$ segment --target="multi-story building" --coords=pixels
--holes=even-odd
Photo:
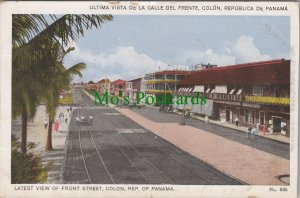
[[[136,96],[137,92],[140,92],[141,90],[141,86],[142,78],[138,78],[136,79],[130,80],[126,82],[126,95],[129,96],[130,101],[133,103],[136,101]]]
[[[103,94],[107,91],[109,95],[110,93],[110,80],[108,79],[103,79],[97,82],[97,91],[102,94]]]
[[[110,90],[111,95],[116,95],[116,96],[120,94],[120,90],[122,93],[124,97],[126,93],[126,81],[121,79],[117,79],[119,80],[116,80],[112,82],[111,81]]]
[[[259,123],[260,127],[266,127],[271,133],[278,132],[289,136],[290,108],[290,60],[275,60],[228,66],[206,69],[194,72],[187,78],[180,82],[180,87],[177,92],[177,96],[186,95],[195,95],[196,92],[200,92],[200,95],[207,97],[207,103],[204,105],[194,105],[190,106],[191,111],[198,114],[210,116],[214,119],[218,119],[222,122],[234,122],[237,117],[240,124],[244,126],[255,125]],[[186,108],[182,105],[176,105],[180,109]]]
[[[181,80],[187,77],[191,72],[192,71],[182,70],[163,70],[165,71],[160,71],[153,73],[146,74],[144,78],[145,90],[145,95],[149,95],[154,97],[164,95],[171,95],[176,93],[177,87],[177,83]]]

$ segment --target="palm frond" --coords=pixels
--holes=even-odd
[[[66,74],[69,76],[73,75],[77,75],[81,77],[82,77],[82,75],[81,71],[85,69],[86,69],[86,64],[84,63],[80,63],[76,64],[72,66],[66,70]]]

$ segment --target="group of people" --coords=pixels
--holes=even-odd
[[[67,113],[65,114],[61,112],[59,115],[59,120],[55,120],[55,122],[53,124],[54,129],[57,133],[59,127],[59,123],[66,123],[67,125],[69,117],[72,112],[72,106],[71,106],[67,108]],[[48,118],[45,118],[44,122],[44,126],[46,130],[48,126]]]
[[[250,125],[247,129],[246,136],[247,134],[247,138],[251,138],[253,140],[255,136],[255,134],[259,131],[260,123],[258,122],[254,125],[255,124]],[[266,133],[266,127],[267,126],[263,125],[262,132],[263,135],[267,134]],[[235,125],[238,126],[239,126],[239,120],[237,116],[235,119]]]
[[[250,125],[248,128],[246,134],[247,132],[247,138],[251,138],[253,140],[255,136],[256,132],[257,133],[259,129],[259,124],[258,121],[254,127],[254,125]]]

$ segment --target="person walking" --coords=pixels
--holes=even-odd
[[[235,123],[238,128],[238,126],[239,120],[237,116],[235,119]]]
[[[255,134],[257,131],[257,130],[254,126],[251,131],[251,140],[254,140]]]
[[[256,124],[256,132],[259,132],[260,123],[258,121]]]
[[[47,129],[48,123],[48,119],[46,118],[45,117],[44,124],[45,129]]]
[[[252,128],[250,124],[248,128],[247,127],[246,135],[247,139],[249,139],[251,131],[252,131]]]
[[[266,133],[266,125],[263,125],[262,132],[264,136]]]
[[[68,121],[68,117],[66,115],[65,117],[65,123],[69,122]]]
[[[58,132],[59,124],[57,120],[54,122],[54,129],[57,133]]]

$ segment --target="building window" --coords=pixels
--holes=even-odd
[[[261,86],[253,86],[253,95],[263,95],[263,87]]]

